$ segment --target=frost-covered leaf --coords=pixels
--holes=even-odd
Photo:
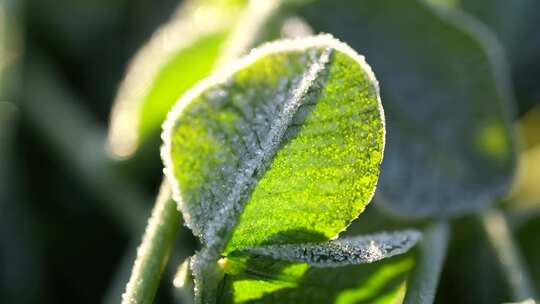
[[[186,0],[169,22],[158,29],[147,44],[136,54],[129,66],[124,79],[119,88],[112,112],[109,138],[111,151],[120,158],[132,155],[143,142],[158,134],[162,123],[175,101],[187,90],[210,73],[219,57],[220,52],[233,30],[234,24],[248,0],[230,1]]]
[[[405,253],[420,239],[420,234],[418,231],[410,230],[391,233],[382,233],[370,235],[342,238],[322,243],[290,244],[267,245],[243,250],[244,253],[255,255],[267,256],[277,260],[282,260],[307,263],[311,266],[320,267],[334,267],[358,264],[371,263],[386,258]]]
[[[509,121],[511,112],[505,79],[499,77],[506,71],[499,55],[499,48],[486,29],[458,12],[435,8],[419,0],[394,1],[390,0],[345,0],[329,1],[315,0],[293,10],[317,31],[329,32],[344,40],[367,57],[379,76],[382,86],[381,92],[387,114],[388,144],[377,197],[382,205],[396,213],[413,217],[453,216],[484,208],[506,194],[513,174],[515,153]]]
[[[282,261],[274,261],[255,257],[248,261],[249,269],[242,274],[226,274],[224,280],[222,291],[218,303],[272,303],[291,304],[336,303],[340,304],[365,303],[391,304],[402,303],[407,287],[407,279],[415,264],[415,257],[413,253],[408,253],[372,263],[329,268],[311,267],[307,264]],[[260,273],[261,265],[266,269],[270,269],[274,273]]]
[[[208,265],[215,264],[220,256],[234,250],[268,244],[319,242],[333,238],[361,213],[373,195],[377,181],[384,148],[384,119],[379,97],[377,81],[364,59],[347,46],[328,35],[281,41],[263,46],[220,73],[201,82],[179,100],[164,125],[162,156],[165,164],[165,172],[174,190],[174,197],[182,211],[186,223],[202,241],[205,248],[192,259],[196,284],[201,288],[203,280],[217,274]]]
[[[175,198],[183,212],[188,226],[207,243],[214,243],[224,228],[227,232],[238,222],[227,251],[269,243],[282,243],[320,241],[334,237],[348,225],[361,212],[372,196],[378,176],[384,142],[384,124],[376,81],[369,67],[352,49],[327,35],[317,37],[272,43],[260,48],[221,73],[202,82],[180,100],[165,123],[163,155],[166,173],[175,191]]]
[[[540,87],[537,82],[540,78],[540,31],[538,30],[540,21],[540,1],[536,0],[460,0],[459,5],[462,9],[478,18],[496,32],[504,46],[512,67],[512,78],[514,86],[514,90],[519,102],[520,113],[524,113],[533,105],[540,102]]]

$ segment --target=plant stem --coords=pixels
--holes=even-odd
[[[171,198],[171,189],[167,182],[163,181],[157,200],[143,236],[142,242],[137,251],[137,255],[125,292],[122,296],[122,304],[152,303],[159,284],[160,278],[167,260],[178,230],[181,216],[176,208],[176,204]]]
[[[508,282],[511,292],[513,301],[522,301],[527,299],[536,298],[537,295],[531,282],[530,276],[525,266],[520,252],[515,243],[510,230],[508,222],[502,212],[494,209],[484,212],[481,216],[481,221],[487,237],[497,256],[502,270]]]
[[[440,275],[446,255],[449,237],[449,224],[445,221],[440,221],[432,224],[424,230],[423,237],[419,248],[418,263],[414,270],[408,283],[406,295],[404,301],[405,304],[425,304],[434,302],[436,291],[438,284]]]
[[[107,213],[117,222],[121,225],[128,234],[139,234],[144,224],[148,211],[145,206],[151,199],[143,193],[136,187],[125,180],[114,170],[113,163],[105,152],[106,132],[88,116],[85,110],[78,106],[80,102],[65,88],[54,70],[36,56],[29,56],[22,103],[20,103],[23,118],[27,120],[38,135],[70,168],[83,185],[87,187],[98,199],[96,200]]]

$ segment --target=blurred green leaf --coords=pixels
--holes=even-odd
[[[511,111],[506,80],[499,76],[505,72],[499,47],[486,30],[469,18],[455,11],[431,6],[422,1],[362,0],[314,1],[292,10],[302,17],[317,31],[329,32],[349,43],[367,57],[379,76],[382,84],[382,97],[387,117],[388,141],[377,198],[381,205],[395,214],[412,217],[453,216],[485,208],[506,194],[513,174],[515,159],[514,145],[509,122]]]
[[[351,48],[327,35],[315,37],[272,43],[253,52],[216,76],[204,80],[180,99],[164,124],[164,146],[162,152],[166,173],[173,188],[174,196],[184,214],[186,223],[202,241],[205,248],[193,258],[192,266],[198,291],[213,290],[220,278],[215,269],[219,257],[235,250],[267,244],[301,243],[325,241],[339,234],[361,213],[372,197],[378,177],[384,142],[384,120],[378,93],[378,86],[370,67]]]
[[[540,31],[538,30],[540,19],[540,1],[534,0],[460,0],[460,6],[467,12],[478,18],[498,34],[508,54],[512,68],[512,78],[516,96],[518,97],[520,114],[523,114],[540,101],[540,87],[537,82],[540,78]]]
[[[536,145],[536,146],[525,150],[520,153],[519,164],[517,174],[514,182],[512,191],[509,197],[511,203],[511,207],[515,209],[532,208],[540,209],[540,190],[538,186],[540,179],[540,145]]]
[[[158,134],[162,123],[167,113],[178,98],[188,89],[201,79],[209,74],[218,60],[219,55],[247,1],[199,1],[193,0],[184,2],[170,21],[157,30],[151,39],[137,54],[133,59],[120,86],[112,112],[109,139],[112,152],[119,157],[127,157],[132,155],[141,143]]]
[[[511,193],[507,199],[509,208],[510,207],[515,211],[526,213],[529,216],[534,216],[535,212],[528,212],[527,209],[530,211],[536,209],[536,213],[540,212],[540,189],[537,184],[540,180],[540,105],[536,105],[519,119],[518,125],[522,141],[522,149],[519,155],[517,171],[514,181]]]

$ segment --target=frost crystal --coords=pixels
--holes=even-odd
[[[411,248],[420,240],[421,236],[420,232],[413,230],[406,230],[402,231],[389,233],[384,232],[376,234],[339,239],[323,243],[290,244],[282,245],[271,245],[245,249],[247,253],[258,255],[267,256],[277,260],[286,260],[296,262],[304,262],[315,267],[332,267],[368,263],[374,262],[386,258],[405,253]]]

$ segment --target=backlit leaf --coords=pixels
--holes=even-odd
[[[414,254],[409,253],[386,259],[374,263],[325,268],[313,267],[305,263],[297,263],[285,261],[259,260],[255,257],[247,261],[254,266],[241,274],[226,274],[218,303],[278,303],[289,304],[336,303],[340,304],[365,303],[391,304],[402,303],[407,287],[407,279],[415,264]],[[261,273],[256,270],[261,269],[270,269],[273,273]]]
[[[189,0],[183,3],[176,14],[152,36],[151,40],[139,51],[133,59],[120,86],[112,112],[109,138],[111,151],[118,157],[130,157],[137,149],[139,145],[158,133],[166,114],[178,98],[187,90],[200,80],[208,75],[218,60],[221,49],[231,34],[236,21],[247,1],[223,1]]]
[[[499,47],[487,29],[456,11],[442,8],[436,9],[423,1],[361,0],[315,1],[292,10],[307,21],[315,30],[333,33],[367,56],[380,78],[388,125],[388,142],[377,199],[386,209],[403,216],[416,217],[441,217],[454,216],[487,207],[506,194],[513,174],[515,155],[510,123],[510,114],[508,85],[502,76],[506,72]]]
[[[328,35],[302,39],[281,41],[263,46],[220,73],[201,82],[179,100],[164,125],[162,156],[165,164],[165,172],[174,190],[174,197],[182,211],[186,223],[203,242],[204,248],[192,260],[196,284],[201,291],[205,289],[203,280],[218,275],[209,264],[216,264],[219,257],[235,250],[262,245],[319,242],[334,238],[360,214],[373,195],[377,181],[384,147],[384,119],[378,92],[378,85],[371,70],[364,60],[349,47]]]

